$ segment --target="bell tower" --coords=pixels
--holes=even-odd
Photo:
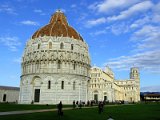
[[[139,71],[137,67],[132,67],[130,70],[130,79],[135,80],[135,91],[136,89],[135,98],[135,102],[141,101],[140,100],[140,80]]]
[[[130,71],[130,79],[140,80],[139,79],[139,71],[137,67],[132,67]]]

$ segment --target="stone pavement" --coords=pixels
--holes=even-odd
[[[48,109],[34,110],[26,110],[22,111],[24,110],[20,111],[12,111],[4,112],[0,112],[0,116],[5,115],[11,115],[24,114],[34,113],[41,112],[46,112],[53,111],[57,111],[56,107],[55,109]],[[70,110],[74,108],[72,108],[63,108],[63,110]],[[82,107],[82,109],[87,108],[92,108],[90,107]],[[97,106],[92,106],[95,107]],[[78,109],[77,107],[76,109]]]
[[[7,115],[11,115],[24,114],[34,113],[41,112],[46,112],[53,111],[57,111],[56,107],[55,109],[48,109],[34,110],[29,110],[15,111],[1,112],[0,111],[0,116]],[[93,108],[98,106],[93,106],[91,107],[82,107],[82,109],[87,108]],[[74,108],[72,108],[63,108],[63,110],[70,110]],[[116,106],[114,105],[108,105],[111,106]],[[133,104],[128,104],[131,105]],[[75,108],[78,109],[80,108]]]
[[[57,109],[44,109],[40,110],[31,110],[17,111],[12,111],[4,112],[0,112],[0,116],[5,115],[10,115],[23,114],[33,113],[40,112],[46,112],[53,111],[57,111]],[[74,108],[63,108],[63,110],[69,110]]]

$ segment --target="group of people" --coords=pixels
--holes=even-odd
[[[77,108],[81,109],[83,105],[84,106],[85,106],[85,102],[80,101],[76,101],[76,103],[74,99],[73,104],[73,109]]]
[[[79,101],[81,102],[77,101],[75,102],[74,100],[73,103],[73,109],[77,108],[81,109],[83,105],[84,106],[85,106],[85,102]],[[101,114],[104,110],[104,108],[105,102],[101,101],[98,103],[98,113]],[[59,116],[63,116],[62,106],[63,107],[61,100],[60,102],[57,106],[58,110],[58,114]],[[89,102],[91,101],[87,101],[87,106],[91,106],[90,105],[92,106],[93,105],[93,101]],[[110,119],[108,120],[113,120],[110,116]]]

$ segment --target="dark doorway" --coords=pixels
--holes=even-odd
[[[104,96],[104,101],[108,100],[107,99],[107,96]]]
[[[98,101],[98,94],[94,94],[94,99],[97,103]]]
[[[4,94],[3,97],[3,102],[7,101],[6,100],[6,94]]]
[[[34,102],[39,102],[40,98],[40,89],[35,89],[34,100]]]

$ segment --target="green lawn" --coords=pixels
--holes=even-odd
[[[98,114],[98,109],[96,108],[89,108],[72,110],[68,110],[64,111],[64,116],[60,118],[57,116],[57,112],[48,112],[38,113],[19,115],[14,115],[4,116],[0,116],[0,120],[33,120],[31,119],[38,120],[107,120],[108,116],[111,115],[114,119],[115,120],[160,120],[160,104],[138,104],[136,105],[125,105],[111,106],[107,106],[106,105],[105,110],[102,114]]]

